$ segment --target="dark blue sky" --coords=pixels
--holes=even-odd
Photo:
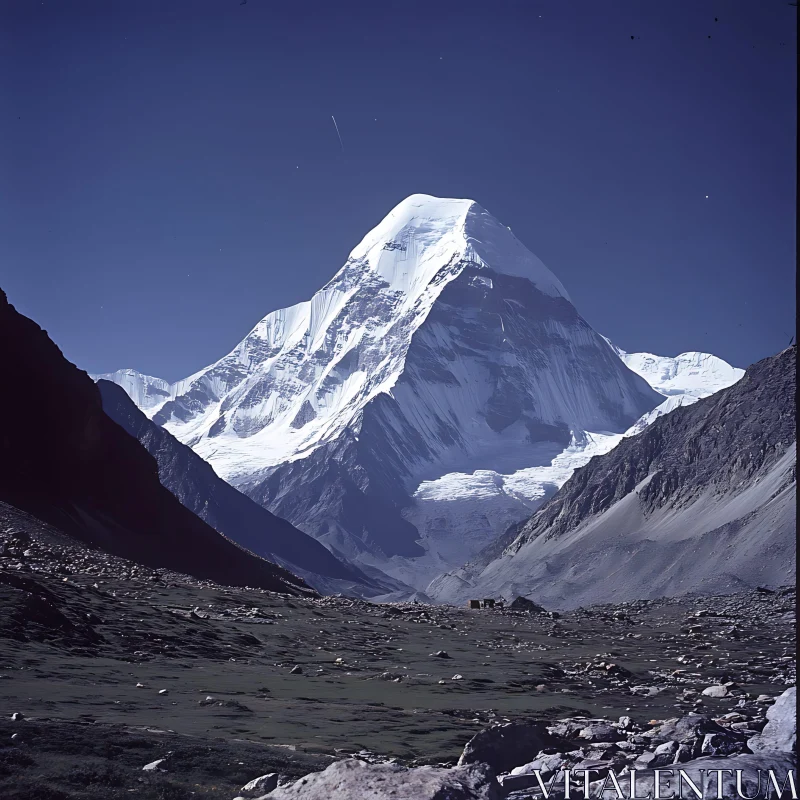
[[[268,311],[307,299],[336,272],[358,240],[400,200],[413,192],[473,198],[502,221],[561,278],[585,319],[624,349],[670,354],[704,349],[742,366],[785,347],[795,327],[796,9],[783,0],[535,2],[277,2],[273,0],[109,1],[0,1],[0,67],[4,83],[0,136],[0,283],[16,306],[47,329],[69,358],[91,372],[130,367],[170,379],[183,377],[228,352]],[[330,116],[337,118],[346,151],[342,153]]]

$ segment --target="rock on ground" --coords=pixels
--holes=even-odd
[[[497,772],[506,772],[519,765],[529,763],[541,750],[552,745],[555,741],[554,737],[548,732],[546,724],[539,722],[519,722],[492,726],[477,733],[466,745],[458,762],[458,766],[480,763],[487,764]]]
[[[264,796],[263,800],[372,800],[466,800],[501,800],[502,792],[491,770],[483,763],[449,769],[431,767],[405,768],[392,764],[370,764],[353,759],[334,763],[322,772],[313,773],[292,784],[283,786]]]
[[[268,773],[253,780],[244,785],[240,791],[242,796],[246,798],[251,798],[260,797],[273,791],[278,785],[279,777],[279,773]]]
[[[539,613],[543,614],[547,613],[545,609],[528,598],[522,596],[518,596],[510,604],[509,608],[516,611],[523,611],[531,613]]]
[[[748,742],[749,748],[754,752],[767,751],[796,752],[796,710],[797,706],[796,687],[791,687],[778,697],[775,703],[768,709],[766,714],[768,722],[759,736],[751,738]]]

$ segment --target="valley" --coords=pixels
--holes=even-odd
[[[409,603],[380,605],[340,597],[306,598],[227,586],[141,566],[87,548],[6,505],[0,508],[0,705],[4,709],[0,735],[0,794],[9,800],[47,796],[62,799],[127,797],[131,787],[143,798],[201,796],[233,797],[237,786],[270,770],[295,778],[347,756],[406,765],[454,765],[466,742],[482,728],[507,721],[630,717],[640,728],[693,711],[716,717],[737,710],[756,715],[794,679],[794,588],[590,607],[562,613],[460,608]],[[141,767],[162,757],[171,759],[164,772],[145,774]],[[81,753],[81,768],[71,777],[70,754]],[[723,697],[708,697],[703,690],[724,684]],[[82,769],[92,787],[76,785]],[[12,711],[24,715],[23,721],[10,722]]]

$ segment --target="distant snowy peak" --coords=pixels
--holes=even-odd
[[[151,416],[167,401],[175,397],[175,386],[162,379],[143,374],[133,369],[122,369],[112,373],[94,374],[89,375],[94,381],[106,380],[121,386],[133,401],[147,416]]]
[[[626,365],[649,383],[654,390],[665,396],[666,400],[644,415],[625,433],[626,438],[640,433],[657,419],[679,407],[690,405],[699,400],[735,384],[744,374],[744,370],[732,366],[723,360],[708,353],[694,352],[683,353],[673,358],[646,353],[627,353],[616,346],[608,338],[603,337]]]
[[[673,358],[644,353],[627,353],[615,348],[623,362],[633,371],[640,375],[657,391],[666,396],[689,395],[699,399],[735,384],[744,374],[744,370],[732,366],[723,360],[709,353],[691,352],[683,353]]]

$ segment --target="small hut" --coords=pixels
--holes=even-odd
[[[473,600],[469,600],[467,606],[468,604],[468,608],[473,609],[480,609],[481,605],[480,600],[475,599]]]
[[[492,598],[485,598],[483,601],[483,608],[494,608],[495,606],[495,600]]]

